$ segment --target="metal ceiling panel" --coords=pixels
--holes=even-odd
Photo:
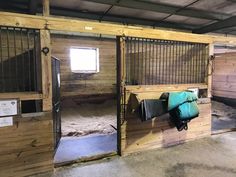
[[[204,25],[215,22],[215,21],[203,19],[194,18],[190,17],[175,15],[171,15],[173,16],[168,17],[165,21],[173,22],[182,23],[194,25]]]
[[[110,5],[101,4],[87,1],[79,0],[51,0],[50,3],[51,6],[60,7],[68,9],[78,10],[86,12],[86,11],[97,12],[102,12],[102,13],[106,11],[110,6]]]
[[[171,5],[174,5],[183,7],[193,2],[195,0],[175,0],[177,1],[169,0],[143,0],[143,1],[155,3],[159,3]]]
[[[228,0],[200,0],[200,1],[192,5],[191,8],[197,9],[210,11],[213,12],[223,13],[227,14],[236,15],[236,1]]]
[[[156,20],[156,21],[161,19],[168,15],[168,14],[154,12],[143,10],[133,9],[129,8],[121,7],[114,6],[109,12],[109,14],[116,15],[120,15],[130,17],[140,18],[143,19]]]

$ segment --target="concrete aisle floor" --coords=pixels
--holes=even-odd
[[[148,151],[125,157],[116,157],[109,159],[83,164],[60,168],[56,169],[53,177],[236,177],[236,132],[227,133],[213,136],[210,138],[206,138],[197,140],[173,147]]]

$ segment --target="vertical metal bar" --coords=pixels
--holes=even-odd
[[[133,62],[133,74],[134,72],[133,79],[133,84],[131,85],[136,85],[136,78],[137,80],[136,75],[136,66],[137,68],[136,63],[136,38],[133,39],[134,46],[133,59],[134,57]]]
[[[31,64],[30,49],[29,39],[30,40],[29,34],[29,30],[27,29],[26,33],[27,31],[27,47],[28,61],[28,68],[26,69],[30,70],[28,72],[29,76],[28,80],[29,84],[28,82],[29,86],[29,91],[32,91],[31,84]]]
[[[187,83],[191,83],[191,45],[192,44],[188,43],[188,64],[187,71],[188,75],[187,73],[188,76]]]
[[[149,63],[148,70],[148,85],[151,85],[151,54],[152,46],[151,48],[152,42],[153,41],[149,40],[149,44],[148,48],[149,50],[148,55],[149,53],[148,60],[148,65]]]
[[[144,39],[140,39],[142,40],[142,56],[141,63],[142,61],[141,66],[142,66],[141,69],[142,67],[141,76],[141,85],[143,85],[143,80],[144,80],[143,76],[144,70]]]
[[[144,74],[144,78],[145,82],[144,80],[145,83],[144,83],[146,86],[146,75],[147,71],[146,73],[147,68],[146,70],[147,58],[147,40],[146,38],[145,45],[145,59],[144,63],[145,67]]]
[[[185,80],[184,75],[184,70],[185,64],[184,63],[185,57],[185,53],[186,49],[185,48],[186,46],[184,42],[181,42],[182,46],[181,45],[182,51],[181,49],[182,52],[181,59],[180,63],[181,61],[181,73],[180,71],[181,75],[180,78],[181,76],[181,84],[184,83],[184,78]]]
[[[162,57],[163,63],[162,76],[162,83],[165,84],[165,61],[166,47],[166,41],[163,41],[163,51],[162,55],[163,53]]]
[[[36,31],[34,29],[33,34],[33,74],[34,78],[33,76],[34,80],[33,78],[34,87],[34,91],[38,91],[37,86],[37,81],[38,83],[37,79],[37,75],[36,77],[37,71],[37,66],[36,68],[37,64],[36,66],[37,61],[35,60],[37,60],[36,53],[36,37],[35,39],[36,35]]]
[[[186,48],[185,59],[185,64],[186,62],[185,66],[184,70],[185,68],[184,74],[185,72],[184,77],[185,75],[185,79],[184,83],[187,83],[188,81],[188,66],[189,52],[189,46],[187,42],[185,44]]]
[[[14,32],[13,36],[14,44],[14,49],[15,63],[15,73],[16,71],[15,76],[15,81],[16,91],[19,91],[18,76],[18,62],[17,64],[18,60],[16,48],[16,28],[13,28],[13,34]]]
[[[173,83],[171,82],[172,80],[173,68],[171,68],[172,66],[171,67],[172,59],[172,41],[169,41],[168,50],[168,57],[167,57],[169,61],[168,62],[168,76],[169,74],[168,79],[168,84],[169,84]]]
[[[117,132],[117,149],[119,154],[121,154],[121,99],[122,97],[121,88],[122,90],[121,85],[121,50],[120,37],[117,37],[116,40],[116,50],[117,56],[116,60],[117,68],[117,80],[116,78],[117,86]]]
[[[157,80],[158,76],[157,72],[157,68],[159,64],[158,61],[158,40],[155,40],[155,51],[156,49],[155,61],[156,65],[155,66],[155,84],[157,84]]]
[[[186,42],[187,51],[186,56],[186,58],[185,63],[186,61],[185,74],[186,78],[185,83],[188,83],[189,76],[188,72],[189,68],[189,50],[190,52],[189,47],[189,43]]]
[[[129,49],[127,50],[129,50],[128,55],[129,53],[129,57],[127,58],[129,58],[128,63],[128,84],[131,84],[131,51],[132,53],[131,48],[131,40],[128,36]]]
[[[202,44],[198,44],[198,51],[197,64],[197,71],[198,79],[198,83],[202,82],[199,80],[201,80],[200,77],[201,79],[200,74],[200,61],[201,49],[200,45]]]
[[[12,86],[12,82],[9,80],[12,80],[11,66],[10,51],[9,35],[9,29],[7,26],[6,30],[7,36],[7,57],[8,63],[7,61],[8,65],[8,79],[7,77],[8,82],[8,86],[7,89],[8,87],[7,91],[10,92],[11,92],[13,87]]]
[[[133,85],[134,73],[134,68],[133,70],[134,66],[134,63],[133,58],[134,60],[133,53],[133,39],[131,36],[130,40],[131,52],[131,56],[130,54],[131,60],[130,59],[131,63],[130,66],[131,64],[130,68],[131,66],[131,79],[130,82],[131,80],[131,85]]]
[[[159,51],[158,56],[158,62],[159,60],[158,65],[158,73],[159,71],[158,80],[159,84],[161,84],[161,63],[162,65],[161,60],[161,51],[162,49],[161,40],[158,40]]]
[[[3,51],[2,46],[3,48],[2,41],[2,27],[0,27],[0,42],[1,56],[0,55],[1,59],[1,75],[0,80],[1,78],[0,82],[1,80],[0,84],[1,82],[2,84],[1,88],[0,86],[1,92],[4,92],[5,88],[4,71],[4,67],[3,58],[3,52],[2,54]]]
[[[163,75],[162,77],[163,73],[163,64],[162,60],[163,60],[162,54],[164,50],[163,41],[164,40],[160,40],[160,56],[159,54],[160,58],[160,63],[159,72],[159,76],[160,84],[164,83],[163,82],[163,77],[162,79]]]
[[[130,70],[130,49],[129,51],[130,46],[129,41],[129,37],[126,38],[127,42],[127,55],[128,55],[126,60],[127,64],[127,74],[126,72],[127,80],[127,84],[129,84]]]
[[[208,74],[208,69],[207,65],[208,61],[208,57],[206,55],[206,44],[203,44],[203,62],[202,60],[204,70],[202,78],[202,81],[204,84],[205,78]]]
[[[192,70],[193,76],[193,83],[197,83],[196,80],[197,80],[196,69],[197,65],[196,64],[197,48],[197,44],[194,44],[193,48],[194,46],[193,60],[193,72]]]
[[[21,56],[22,62],[21,60],[22,66],[22,74],[21,72],[22,76],[22,82],[23,80],[22,85],[22,90],[20,91],[26,91],[25,88],[25,67],[24,63],[25,65],[24,58],[24,52],[23,48],[24,46],[23,42],[23,38],[22,34],[23,36],[22,31],[23,30],[21,27],[20,32],[20,36],[21,50]]]
[[[190,70],[191,76],[191,83],[194,83],[194,79],[195,75],[194,70],[194,62],[193,64],[194,58],[194,56],[195,46],[193,42],[191,45],[191,72]]]
[[[173,57],[172,55],[173,59],[173,62],[172,67],[174,68],[173,71],[173,78],[172,83],[175,84],[176,82],[176,77],[177,71],[176,73],[177,68],[176,63],[176,49],[177,51],[176,41],[174,41],[173,44]]]
[[[168,56],[168,41],[165,41],[165,53],[164,57],[165,67],[164,74],[165,72],[164,77],[165,82],[163,83],[167,84],[168,80],[168,74],[167,69],[168,71],[168,65],[167,67],[168,63],[168,59],[169,61]]]
[[[168,50],[168,55],[167,59],[169,60],[168,63],[168,76],[169,74],[168,79],[168,84],[171,84],[172,83],[172,79],[173,69],[171,65],[172,61],[172,41],[169,41]]]
[[[152,60],[151,64],[152,62],[151,68],[152,66],[152,86],[154,83],[154,69],[156,64],[155,59],[155,49],[154,51],[155,44],[155,40],[153,40],[152,45],[153,54],[152,56]]]
[[[202,67],[201,63],[202,57],[202,44],[200,44],[200,49],[199,62],[199,74],[200,80],[199,78],[201,84],[202,80]]]
[[[140,46],[140,43],[139,38],[136,39],[138,39],[137,43],[138,41],[138,52],[137,56],[138,54],[137,64],[138,62],[137,66],[138,64],[137,71],[137,83],[139,86],[140,82],[140,51],[139,53],[140,49],[139,50]]]
[[[173,58],[174,62],[173,65],[175,69],[174,70],[174,76],[173,83],[176,84],[177,82],[178,67],[178,63],[177,61],[178,55],[177,57],[178,53],[177,53],[179,48],[176,41],[174,43],[173,56],[174,54]]]

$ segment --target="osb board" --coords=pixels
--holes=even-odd
[[[0,128],[0,177],[20,177],[27,176],[40,173],[53,171],[53,148],[52,125],[52,120],[51,113],[43,113],[39,115],[30,115],[27,117],[14,117],[14,125],[12,126]]]
[[[52,55],[53,55],[60,59],[61,67],[61,96],[63,97],[83,95],[105,94],[116,93],[116,44],[115,40],[110,39],[106,39],[86,37],[81,37],[61,35],[52,35],[51,39],[52,41]],[[72,73],[70,65],[70,47],[88,47],[99,48],[99,60],[100,70],[98,73],[90,74],[86,74]]]
[[[236,86],[236,54],[235,52],[233,53],[228,53],[218,54],[214,60],[213,62],[214,68],[214,70],[212,78],[213,78],[212,89],[213,96],[223,97],[228,98],[236,98],[236,90],[235,92]]]
[[[191,121],[188,125],[189,127],[187,131],[183,131],[179,132],[169,119],[169,115],[167,114],[164,115],[142,123],[140,119],[137,115],[129,113],[127,109],[125,118],[121,128],[121,146],[123,155],[161,147],[166,147],[182,143],[191,140],[211,135],[211,104],[209,101],[204,104],[198,104],[200,112],[199,117]],[[126,94],[126,105],[129,101],[128,98],[131,92],[137,94],[142,94],[141,98],[146,94],[147,98],[152,98],[149,96],[154,94],[159,95],[164,92],[173,91],[181,91],[185,90],[194,86],[195,85],[189,85],[164,86],[128,86]],[[207,88],[207,86],[199,84],[199,88]]]

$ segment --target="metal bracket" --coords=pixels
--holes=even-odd
[[[43,52],[46,57],[49,52],[49,48],[47,47],[43,47],[41,51]]]

